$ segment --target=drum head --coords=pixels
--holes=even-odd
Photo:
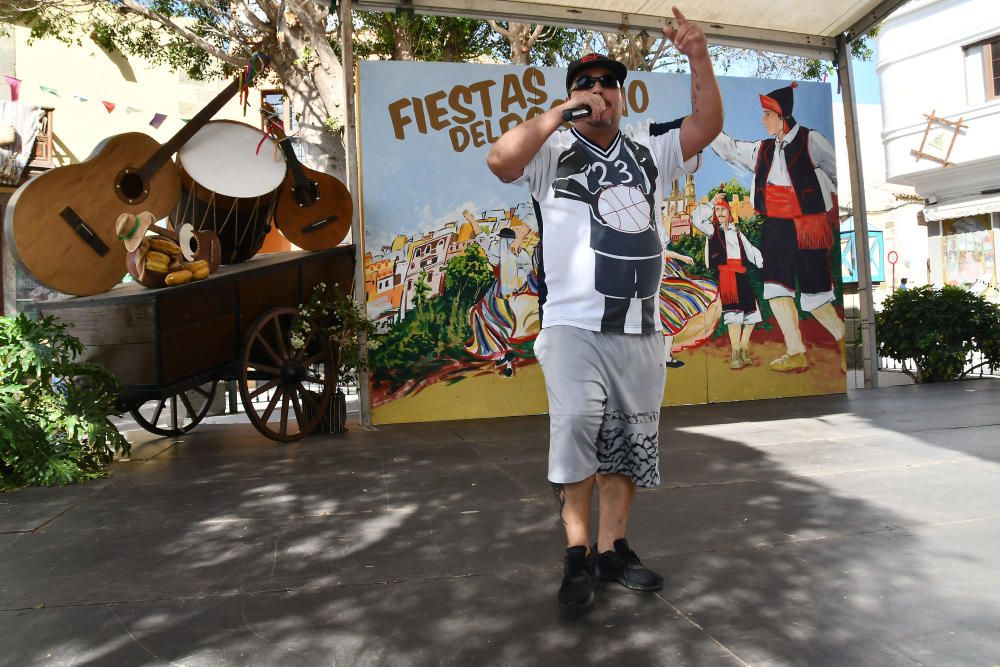
[[[256,197],[274,191],[282,184],[286,171],[285,161],[274,140],[255,127],[234,121],[221,120],[208,122],[178,151],[178,161],[184,173],[200,185],[217,194],[235,198]]]

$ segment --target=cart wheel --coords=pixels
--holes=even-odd
[[[285,442],[297,440],[315,431],[327,410],[336,381],[334,357],[328,340],[311,332],[300,349],[293,348],[289,331],[298,312],[295,308],[281,307],[265,312],[255,323],[248,332],[242,348],[239,388],[244,409],[257,430],[270,439]],[[277,416],[277,424],[271,423]]]
[[[166,436],[175,436],[188,432],[200,423],[207,413],[215,397],[218,381],[212,381],[165,398],[152,400],[128,409],[129,413],[144,430],[156,434]]]

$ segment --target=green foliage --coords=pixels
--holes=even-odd
[[[380,380],[388,380],[390,391],[394,391],[413,378],[433,375],[452,360],[468,357],[464,344],[472,336],[467,312],[483,295],[494,280],[492,268],[477,244],[470,244],[461,255],[451,258],[446,265],[445,290],[441,297],[427,300],[419,307],[413,309],[385,335],[380,337],[381,345],[371,353],[371,363]]]
[[[541,66],[565,66],[569,62],[580,57],[586,53],[591,33],[584,30],[546,26],[530,49],[528,59],[532,65]],[[513,61],[510,41],[497,33],[493,33],[492,38],[493,55],[501,62],[509,62]]]
[[[494,276],[488,260],[477,244],[470,244],[461,255],[453,257],[446,265],[445,286],[445,296],[469,307],[476,301]]]
[[[414,304],[418,309],[426,303],[428,294],[431,288],[427,283],[428,275],[425,269],[421,269],[414,287]]]
[[[69,326],[50,317],[33,320],[24,315],[0,318],[0,488],[13,488],[30,485],[43,486],[72,483],[101,475],[116,453],[128,453],[130,447],[107,417],[121,413],[117,405],[118,381],[110,372],[97,365],[73,362],[84,350],[83,345],[67,331]]]
[[[863,61],[870,61],[874,56],[874,50],[871,43],[877,36],[880,29],[880,24],[864,35],[860,36],[849,44],[852,58]],[[805,59],[802,64],[801,78],[809,80],[823,80],[826,75],[833,74],[836,70],[836,63],[814,59]]]
[[[940,289],[928,286],[904,290],[897,290],[885,299],[875,319],[880,354],[903,362],[905,372],[919,383],[960,379],[979,366],[967,368],[970,353],[977,351],[983,355],[985,363],[995,367],[1000,366],[1000,307],[960,287],[946,286]],[[915,365],[913,371],[908,368],[909,361]]]
[[[129,55],[140,56],[155,65],[165,65],[173,71],[180,71],[193,80],[210,80],[231,74],[234,69],[229,65],[215,59],[203,50],[180,35],[146,22],[122,21],[106,21],[98,17],[93,23],[91,37],[108,52],[120,51]],[[213,28],[213,20],[202,11],[194,11],[190,3],[177,2],[161,8],[164,15],[174,19],[183,20],[193,33],[221,51],[235,50],[234,55],[249,58],[250,52],[241,52],[235,43],[226,43]]]
[[[416,14],[381,12],[357,12],[357,31],[365,35],[365,39],[357,39],[353,46],[357,58],[389,60],[396,58],[399,46],[403,43],[410,44],[412,59],[426,61],[443,61],[458,62],[472,60],[491,52],[492,31],[486,22],[481,20]]]
[[[335,283],[332,288],[321,282],[315,286],[307,302],[299,306],[299,313],[291,328],[291,344],[294,349],[299,349],[309,344],[310,334],[317,331],[334,345],[338,354],[338,367],[337,371],[338,385],[357,384],[359,372],[370,370],[367,350],[376,348],[379,342],[373,338],[375,327],[364,308],[352,295],[343,293]]]

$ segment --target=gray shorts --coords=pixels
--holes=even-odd
[[[568,326],[554,326],[542,329],[535,341],[533,348],[543,370],[548,398],[550,419],[549,480],[554,483],[574,483],[596,474],[623,474],[629,476],[639,488],[659,485],[658,427],[665,380],[664,338],[661,333],[643,334],[601,333]]]

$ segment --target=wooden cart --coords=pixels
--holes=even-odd
[[[337,352],[323,337],[311,336],[300,350],[290,345],[289,331],[299,307],[321,281],[346,293],[353,280],[355,261],[355,246],[343,246],[320,252],[290,252],[261,255],[242,263],[225,267],[205,280],[168,288],[148,289],[135,284],[122,284],[104,294],[88,297],[74,297],[33,304],[33,310],[76,325],[72,332],[87,348],[84,360],[102,365],[116,374],[122,384],[121,403],[144,429],[162,435],[178,435],[195,427],[210,410],[219,381],[237,380],[244,409],[257,430],[277,441],[293,441],[315,431],[327,410],[336,387]]]

